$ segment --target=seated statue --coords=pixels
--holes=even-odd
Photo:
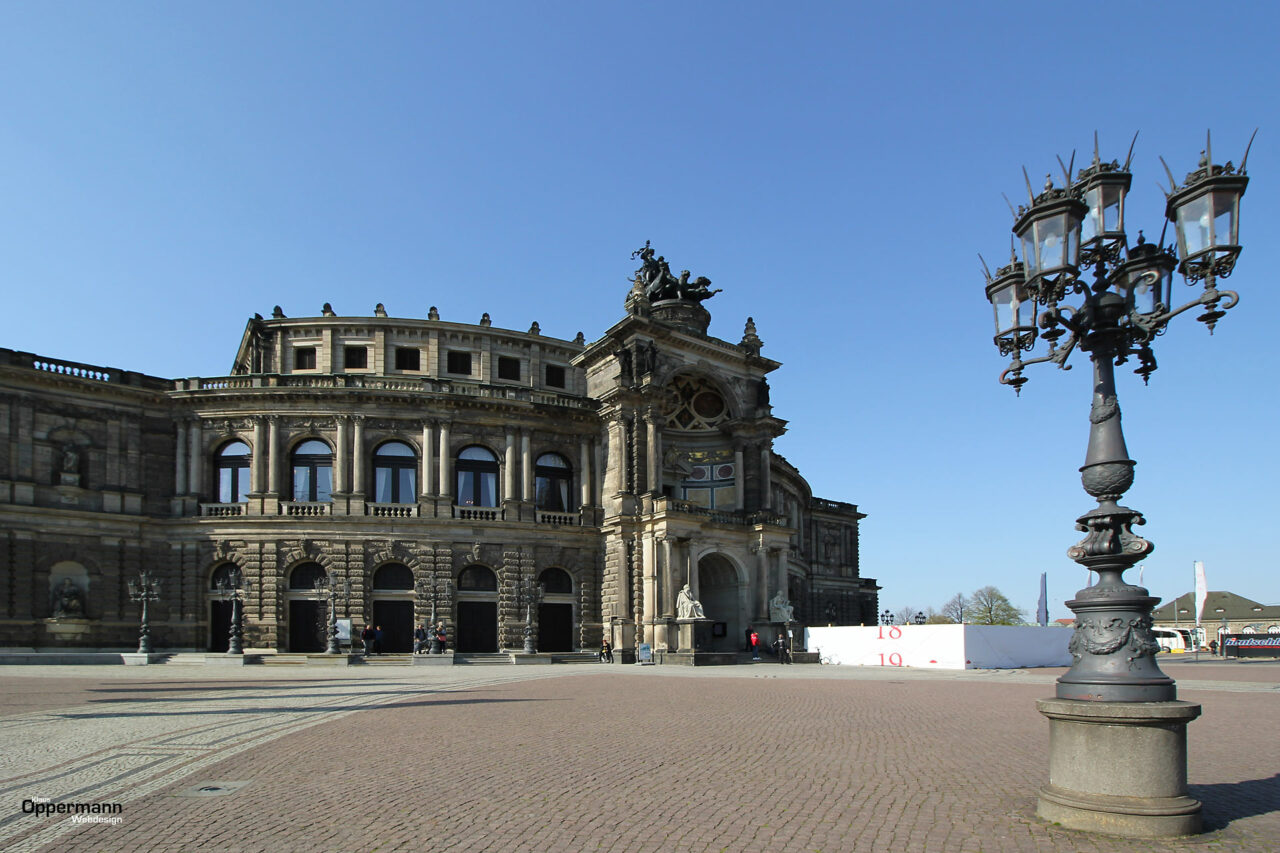
[[[689,585],[685,584],[678,594],[676,605],[678,619],[707,618],[702,605],[691,593]]]
[[[779,590],[771,600],[769,604],[770,610],[770,621],[777,623],[788,623],[794,621],[794,608],[785,596],[783,591]]]
[[[53,605],[52,612],[53,618],[84,618],[84,606],[82,592],[68,576],[53,593]]]

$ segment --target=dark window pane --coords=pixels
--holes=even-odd
[[[315,469],[315,496],[313,500],[326,502],[331,500],[331,488],[332,484],[331,473],[331,467],[327,465],[318,465]]]
[[[540,573],[539,581],[543,586],[546,593],[563,594],[573,593],[572,580],[569,574],[562,569],[550,568]]]
[[[367,347],[359,346],[348,346],[344,348],[344,367],[350,369],[362,369],[367,368],[367,361],[368,351]]]
[[[234,469],[226,468],[221,468],[218,472],[218,487],[217,500],[221,503],[228,503],[232,502]]]
[[[566,387],[566,372],[564,367],[556,365],[546,365],[546,386],[562,388]]]
[[[236,485],[234,492],[236,496],[235,502],[243,502],[247,501],[250,484],[251,480],[250,475],[250,470],[248,466],[243,466],[233,470],[235,475]]]
[[[306,501],[310,500],[312,479],[310,467],[304,466],[299,467],[295,467],[293,471],[294,489],[293,488],[294,495],[293,500],[298,501]]]
[[[413,503],[416,499],[416,473],[413,468],[405,467],[401,467],[398,471],[397,490],[396,501],[402,503]]]
[[[374,501],[378,503],[389,503],[393,501],[392,492],[392,476],[393,472],[391,468],[379,467],[374,470],[375,478],[375,490]]]
[[[316,349],[313,346],[294,349],[294,369],[299,370],[306,370],[315,369],[316,365]]]
[[[411,348],[401,347],[396,349],[395,354],[395,365],[397,370],[416,371],[420,369],[420,351],[416,348]]]
[[[471,375],[471,352],[465,352],[449,351],[447,354],[447,372],[455,374],[466,375]]]
[[[510,357],[498,357],[498,378],[506,380],[518,381],[520,378],[520,363],[519,359]]]

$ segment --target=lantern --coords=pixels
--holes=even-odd
[[[1022,244],[1026,288],[1033,298],[1045,305],[1055,304],[1065,293],[1067,285],[1075,280],[1078,274],[1081,223],[1088,209],[1069,189],[1055,189],[1049,180],[1043,193],[1032,200],[1030,207],[1022,211],[1012,228]]]
[[[1197,171],[1188,175],[1185,185],[1168,194],[1166,215],[1176,226],[1180,270],[1189,283],[1216,276],[1226,277],[1230,274],[1240,251],[1238,239],[1239,204],[1249,180],[1243,173],[1236,173],[1230,162],[1225,166],[1213,166],[1206,155]]]
[[[1030,350],[1034,344],[1036,334],[1035,321],[1036,317],[1035,302],[1028,291],[1024,280],[1023,263],[1015,261],[997,271],[996,279],[988,279],[987,296],[993,307],[996,330],[994,341],[1002,354],[1006,355],[1019,350]]]

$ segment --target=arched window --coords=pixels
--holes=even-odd
[[[321,441],[313,439],[302,442],[292,453],[293,501],[327,502],[331,500],[332,482],[332,453],[328,445]]]
[[[414,580],[412,572],[407,566],[399,563],[388,563],[378,568],[374,575],[373,585],[375,590],[412,590],[414,586]]]
[[[572,480],[572,470],[568,462],[559,454],[545,453],[537,458],[535,466],[535,504],[538,509],[550,511],[565,512],[571,508],[570,495]]]
[[[480,565],[471,565],[464,569],[459,576],[458,587],[459,591],[497,591],[497,579],[492,570]]]
[[[327,583],[327,571],[318,563],[311,562],[301,564],[294,568],[289,577],[289,590],[314,591],[318,580]]]
[[[571,594],[573,590],[572,578],[567,572],[559,568],[548,568],[539,575],[539,582],[543,588],[545,593],[552,594]]]
[[[416,501],[416,455],[412,447],[400,441],[389,441],[377,447],[374,454],[374,501],[378,503],[412,503]]]
[[[221,503],[238,503],[245,502],[250,488],[251,449],[244,441],[233,441],[222,447],[218,452],[215,460],[217,487],[217,500]]]
[[[484,447],[470,446],[459,452],[456,465],[457,480],[456,505],[464,506],[494,507],[498,505],[497,494],[498,463],[495,455]]]

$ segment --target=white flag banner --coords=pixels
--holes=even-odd
[[[1195,588],[1195,615],[1196,625],[1200,626],[1203,609],[1207,598],[1207,586],[1205,574],[1204,565],[1202,561],[1194,561]]]

